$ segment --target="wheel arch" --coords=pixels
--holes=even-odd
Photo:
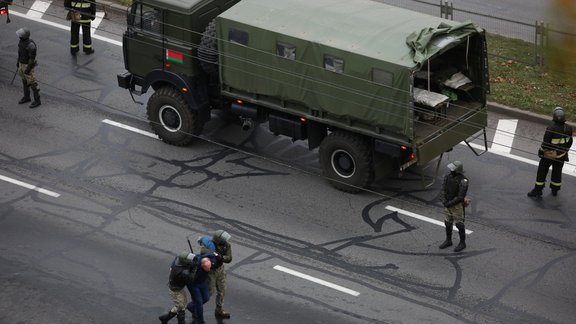
[[[142,87],[142,93],[146,92],[151,86],[155,91],[166,86],[172,86],[180,92],[186,101],[189,108],[197,113],[198,118],[205,122],[210,119],[210,103],[206,86],[195,76],[189,77],[170,71],[157,69],[152,71],[146,75]]]

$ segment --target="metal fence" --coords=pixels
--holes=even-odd
[[[461,21],[471,20],[477,25],[483,28],[489,33],[499,35],[508,38],[522,41],[527,43],[532,49],[529,54],[521,57],[504,57],[500,54],[494,53],[489,49],[489,55],[493,55],[525,63],[531,65],[543,65],[545,61],[545,54],[553,39],[568,44],[576,44],[576,34],[572,31],[561,30],[550,22],[534,20],[533,22],[529,22],[510,19],[504,17],[500,17],[495,13],[486,13],[476,12],[455,7],[452,2],[441,1],[434,3],[421,0],[375,0],[377,1],[404,8],[452,20]],[[576,55],[576,53],[571,52],[570,55]]]

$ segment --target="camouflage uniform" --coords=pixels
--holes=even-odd
[[[174,260],[171,265],[168,285],[173,305],[169,312],[158,317],[161,323],[165,324],[176,315],[178,320],[178,324],[185,324],[185,311],[187,303],[187,297],[185,288],[187,284],[194,280],[196,272],[194,269],[193,261],[195,257],[193,253],[181,252]]]
[[[198,241],[202,247],[203,251],[209,250],[217,253],[218,255],[216,269],[210,272],[208,279],[210,295],[213,295],[216,291],[216,302],[215,317],[229,318],[230,314],[222,309],[223,308],[226,286],[226,275],[224,263],[230,263],[232,260],[232,255],[231,246],[229,242],[230,236],[228,233],[222,230],[214,231],[210,242],[207,241],[207,237],[203,237]]]

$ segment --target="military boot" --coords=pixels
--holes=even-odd
[[[185,311],[178,311],[177,316],[178,324],[185,324]]]
[[[454,252],[459,252],[466,248],[466,244],[465,242],[466,238],[465,227],[463,223],[459,223],[455,225],[458,228],[460,240],[459,244],[458,244],[454,250]]]
[[[440,249],[444,249],[448,247],[453,245],[452,240],[452,231],[453,227],[451,223],[445,221],[444,223],[445,225],[446,239],[439,247]]]
[[[227,312],[222,309],[224,308],[218,307],[215,310],[215,316],[219,318],[223,318],[227,319],[230,318],[230,313]]]
[[[23,87],[24,93],[23,97],[19,100],[18,104],[21,104],[26,103],[31,101],[30,92],[30,87],[25,79],[24,81],[23,79]]]
[[[169,312],[163,315],[159,316],[159,320],[160,320],[162,324],[167,324],[171,319],[177,315],[177,313],[175,312],[169,311]]]
[[[535,186],[527,195],[528,197],[535,198],[541,198],[542,196],[542,188],[537,186]]]
[[[35,86],[32,87],[32,88],[34,99],[34,101],[30,104],[29,108],[33,109],[41,105],[40,97],[39,92],[40,90]]]

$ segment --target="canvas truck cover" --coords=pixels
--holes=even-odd
[[[410,90],[412,72],[419,69],[423,61],[442,51],[442,47],[458,42],[468,34],[480,32],[471,24],[462,24],[367,0],[243,0],[216,18],[219,43],[221,80],[224,87],[279,100],[284,103],[292,103],[302,108],[302,114],[330,119],[383,136],[411,142],[414,135],[414,115]]]

